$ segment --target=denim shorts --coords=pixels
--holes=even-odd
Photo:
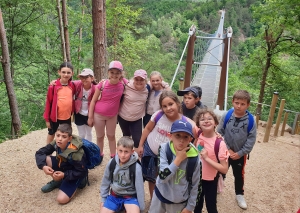
[[[80,179],[70,180],[65,180],[63,179],[59,189],[65,193],[70,199],[80,184],[83,178]],[[51,157],[52,165],[52,169],[55,171],[61,171],[61,168],[58,167],[58,162],[55,156],[49,156]]]
[[[139,205],[138,201],[136,197],[126,198],[120,197],[116,197],[112,195],[108,195],[108,196],[103,206],[106,208],[115,212],[118,212],[124,210],[124,204],[134,204],[138,206],[140,206]]]
[[[156,180],[158,173],[158,157],[154,154],[149,146],[149,145],[147,141],[144,144],[144,152],[143,156],[141,160],[142,172],[144,180],[154,183],[156,182]]]

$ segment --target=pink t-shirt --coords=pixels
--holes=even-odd
[[[202,135],[204,134],[200,134],[200,135],[197,142],[197,146],[200,144],[202,146],[207,150],[208,156],[211,159],[216,162],[218,162],[216,156],[215,157],[214,147],[216,139],[216,136],[211,138],[207,138]],[[210,165],[204,160],[202,158],[202,179],[205,180],[212,180],[216,177],[217,171],[217,170]],[[229,154],[228,150],[224,141],[221,141],[219,149],[219,153],[218,156],[220,161],[229,159],[228,158]]]
[[[122,81],[116,84],[111,84],[110,85],[109,80],[106,80],[101,96],[100,100],[96,102],[94,112],[104,116],[112,117],[118,114],[120,104],[120,100],[124,90],[124,82]],[[96,87],[97,89],[101,90],[103,82],[105,81],[101,81]]]

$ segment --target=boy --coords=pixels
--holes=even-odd
[[[197,149],[190,143],[193,139],[193,135],[192,126],[189,122],[181,120],[176,120],[172,125],[170,133],[170,142],[161,144],[159,151],[159,174],[156,180],[156,184],[151,203],[149,213],[163,213],[167,212],[178,213],[192,213],[196,204],[199,183],[201,179],[201,163],[199,159]],[[187,165],[189,162],[188,158],[196,157],[191,184],[187,181]],[[168,155],[171,151],[172,161],[170,162],[168,158]]]
[[[191,86],[193,87],[187,87],[186,89],[179,91],[177,91],[177,95],[179,96],[183,96],[183,100],[182,105],[183,115],[187,116],[188,117],[192,120],[197,110],[202,108],[206,108],[206,106],[201,103],[202,90],[201,87],[195,86]]]
[[[225,117],[227,113],[224,113],[221,118],[220,122],[216,130],[224,137],[230,156],[228,165],[232,167],[234,178],[236,199],[240,208],[247,209],[247,205],[243,195],[244,195],[244,173],[246,162],[247,155],[251,152],[256,140],[256,126],[255,121],[249,133],[247,128],[249,124],[249,116],[253,116],[246,111],[250,104],[250,97],[249,93],[245,90],[239,90],[234,93],[232,100],[233,112],[224,129],[224,123]]]
[[[60,65],[58,72],[60,78],[55,81],[55,83],[49,86],[48,89],[46,100],[45,108],[43,116],[46,122],[46,125],[48,129],[47,144],[53,141],[55,133],[59,125],[59,124],[66,123],[71,125],[71,116],[74,111],[73,97],[75,93],[75,87],[71,80],[73,73],[73,68],[72,64],[68,62],[65,62]]]
[[[138,213],[144,210],[145,206],[144,201],[144,186],[142,172],[141,167],[139,163],[137,163],[138,159],[138,155],[133,151],[134,143],[132,139],[128,136],[124,136],[118,140],[117,145],[117,153],[114,158],[110,160],[106,167],[100,188],[100,194],[102,198],[102,201],[100,205],[100,213],[119,212],[125,208],[127,213]],[[135,163],[135,176],[134,179],[130,173],[130,166]],[[113,160],[115,160],[115,168],[111,171],[111,166]],[[113,173],[111,178],[111,172]]]
[[[86,163],[86,157],[84,151],[82,147],[82,140],[77,136],[72,136],[72,127],[68,124],[60,124],[57,129],[56,135],[56,139],[50,143],[38,150],[35,155],[36,161],[38,168],[43,170],[45,174],[50,176],[54,179],[41,188],[42,192],[46,193],[51,191],[56,188],[60,187],[57,197],[57,201],[61,204],[65,204],[69,202],[75,193],[77,188],[82,188],[86,185],[82,186],[81,184],[85,182],[87,174]],[[55,150],[56,152],[56,156],[50,156]]]

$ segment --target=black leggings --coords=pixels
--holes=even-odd
[[[204,200],[205,197],[206,208],[208,213],[218,213],[217,208],[217,187],[219,175],[217,173],[217,176],[212,181],[202,180],[202,192],[200,196],[200,198],[194,210],[194,213],[201,213],[202,211]]]
[[[123,119],[123,118],[118,115],[118,121],[122,131],[124,137],[125,136],[132,136],[132,138],[134,142],[134,147],[137,148],[138,148],[140,139],[142,134],[142,118],[138,119],[140,120],[132,121],[127,121]]]

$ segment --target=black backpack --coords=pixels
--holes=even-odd
[[[189,194],[190,193],[192,186],[192,180],[193,174],[195,170],[198,160],[198,155],[194,157],[189,157],[187,162],[186,169],[186,178],[188,182],[189,186],[188,187]],[[173,154],[169,145],[167,145],[166,156],[167,156],[168,164],[171,164],[173,159]]]
[[[135,179],[136,167],[136,163],[140,164],[141,165],[140,161],[138,159],[137,161],[129,166],[130,179],[133,183],[135,186]],[[114,159],[113,157],[109,166],[110,176],[109,174],[109,179],[110,179],[112,183],[113,181],[113,173],[115,169],[116,163],[116,161],[115,156]]]

